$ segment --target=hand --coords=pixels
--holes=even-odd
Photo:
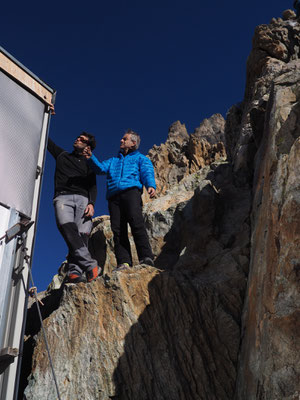
[[[51,104],[49,104],[49,108],[51,115],[55,115],[55,113],[56,115],[54,106],[51,102]]]
[[[92,156],[92,153],[91,148],[92,147],[88,146],[84,148],[83,153],[82,153],[85,158],[88,159]]]
[[[152,198],[156,195],[156,191],[153,187],[149,187],[148,189],[148,193],[150,197],[151,198]]]
[[[94,206],[92,204],[88,204],[85,210],[84,215],[87,217],[93,217],[94,213]]]

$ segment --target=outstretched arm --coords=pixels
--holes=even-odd
[[[96,174],[101,175],[106,174],[108,171],[110,163],[110,159],[101,162],[96,158],[98,157],[94,156],[90,148],[86,147],[83,152],[83,154],[85,157],[89,166]]]
[[[60,154],[65,151],[65,150],[56,145],[49,137],[48,140],[47,148],[51,155],[52,155],[56,160],[59,155]]]

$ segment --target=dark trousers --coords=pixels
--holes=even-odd
[[[139,260],[149,257],[153,260],[153,254],[150,245],[145,226],[142,213],[142,203],[140,190],[136,188],[132,188],[121,192],[111,197],[108,202],[111,221],[111,228],[113,232],[114,238],[115,253],[118,264],[127,263],[132,264],[132,259],[129,240],[128,237],[128,223],[129,223],[136,247]]]

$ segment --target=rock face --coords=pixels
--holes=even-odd
[[[159,195],[152,202],[145,198],[144,213],[147,228],[155,256],[155,267],[136,265],[130,271],[114,272],[113,242],[108,216],[95,218],[91,249],[101,265],[105,265],[104,275],[90,284],[61,285],[62,277],[57,276],[43,297],[44,306],[42,312],[62,399],[79,400],[111,399],[140,400],[194,400],[298,399],[300,392],[300,307],[299,279],[300,273],[299,243],[300,239],[300,138],[300,64],[298,60],[300,45],[300,25],[291,10],[286,10],[283,16],[257,28],[253,40],[253,48],[247,63],[247,84],[244,101],[229,110],[226,122],[218,113],[207,119],[190,135],[179,121],[170,127],[166,143],[153,147],[148,154],[155,166]],[[20,391],[29,400],[57,398],[34,303],[28,313]]]
[[[238,309],[242,304],[241,291],[237,289],[232,294],[231,285],[239,286],[224,276],[213,282],[215,278],[207,276],[206,282],[201,279],[191,279],[183,274],[162,272],[156,269],[148,267],[134,269],[111,277],[110,282],[100,279],[91,284],[68,285],[63,291],[59,309],[55,310],[45,322],[62,399],[141,399],[200,398],[211,398],[211,384],[214,388],[215,398],[230,398],[227,393],[233,393],[235,378],[235,367],[239,340]],[[35,399],[56,399],[56,394],[43,341],[39,334],[34,352],[33,375],[26,389],[26,398]],[[227,292],[231,291],[233,308],[228,307]],[[235,275],[238,280],[240,275],[236,270]],[[207,331],[211,331],[211,337],[207,337]]]
[[[251,262],[246,305],[243,324],[245,331],[240,360],[240,372],[238,382],[238,398],[277,399],[294,399],[298,397],[300,385],[300,340],[299,336],[300,320],[300,295],[299,290],[300,250],[300,199],[299,195],[300,183],[300,129],[299,125],[300,75],[300,61],[294,61],[274,80],[265,117],[265,131],[254,162],[254,181],[253,190]]]
[[[300,63],[299,59],[300,31],[299,21],[290,20],[273,19],[270,25],[262,25],[256,29],[253,41],[253,49],[249,57],[247,67],[247,85],[244,103],[233,107],[229,112],[226,129],[226,138],[231,147],[229,151],[238,184],[251,183],[253,194],[251,219],[252,225],[250,273],[243,317],[243,338],[239,362],[236,399],[296,399],[300,392],[300,361],[299,318],[300,295],[299,290],[299,220],[300,216],[299,197],[300,180],[299,175],[299,123]],[[285,11],[285,17],[294,14]]]

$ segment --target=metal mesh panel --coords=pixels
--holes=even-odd
[[[3,239],[0,248],[0,277],[1,275],[0,284],[0,350],[3,346],[3,340],[5,333],[6,329],[6,325],[7,313],[9,301],[9,296],[11,292],[11,288],[12,270],[14,266],[15,258],[16,239],[12,239],[9,243],[5,243],[5,239]],[[0,216],[1,220],[0,225],[0,235],[4,234],[7,229],[15,224],[19,221],[19,217],[18,213],[14,210],[10,210],[0,206]]]
[[[0,202],[10,207],[15,209],[31,218],[32,205],[40,140],[44,114],[44,104],[0,71]]]

